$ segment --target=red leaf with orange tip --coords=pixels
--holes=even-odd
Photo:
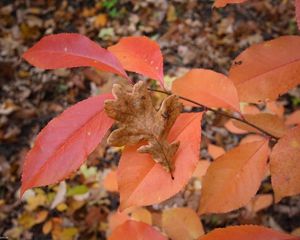
[[[117,57],[123,66],[126,70],[138,73],[159,81],[162,87],[164,85],[163,72],[163,57],[158,44],[154,41],[146,37],[140,36],[138,37],[126,37],[122,38],[117,44],[110,47],[107,49],[111,52]]]
[[[276,202],[280,201],[283,197],[295,195],[300,193],[300,158],[300,126],[298,126],[289,130],[284,137],[282,137],[274,147],[271,154],[270,158],[270,162],[271,180],[275,195],[275,200]]]
[[[241,207],[247,204],[256,193],[265,174],[267,165],[267,161],[269,153],[268,140],[263,140],[263,141],[248,143],[238,146],[215,160],[208,169],[203,181],[202,193],[200,201],[200,214],[209,213],[224,213]]]
[[[275,230],[259,226],[251,225],[246,225],[242,226],[232,226],[224,228],[219,228],[212,231],[206,235],[199,238],[198,240],[252,240],[289,240],[294,239],[296,240],[297,238],[287,234],[276,231]]]
[[[202,117],[202,113],[187,113],[179,116],[170,132],[169,139],[170,142],[176,141],[180,141],[180,145],[175,157],[175,169],[173,173],[174,177],[174,181],[170,176],[170,174],[163,168],[161,164],[155,163],[153,159],[148,155],[136,152],[137,146],[127,147],[124,150],[120,161],[117,174],[120,197],[120,208],[123,209],[133,206],[143,206],[158,203],[172,196],[182,189],[192,175],[197,165],[199,157],[200,139],[200,135],[201,127],[200,122]]]
[[[113,121],[107,117],[103,110],[104,100],[111,98],[110,94],[90,98],[78,103],[66,110],[60,115],[49,122],[45,128],[40,132],[36,139],[34,147],[30,150],[26,157],[23,169],[21,191],[21,195],[29,188],[54,184],[68,177],[73,172],[79,168],[89,154],[94,150],[111,126]]]
[[[214,7],[218,8],[223,7],[224,7],[228,4],[233,4],[242,3],[248,0],[215,0],[214,5]]]
[[[130,220],[124,223],[116,228],[112,233],[108,240],[119,240],[123,239],[138,240],[166,240],[168,239],[156,230],[147,224]]]
[[[175,80],[172,85],[172,92],[181,96],[186,97],[208,107],[223,108],[227,108],[235,111],[239,111],[239,101],[236,89],[232,81],[222,74],[210,70],[204,69],[193,69],[186,74],[182,77]],[[189,102],[183,101],[187,105],[196,105]]]
[[[128,79],[127,75],[122,66],[115,56],[108,51],[100,47],[97,43],[82,35],[73,33],[60,33],[62,34],[49,35],[44,37],[30,49],[24,53],[23,57],[31,64],[42,69],[50,69],[65,68],[87,66],[95,67],[100,70],[115,73]]]
[[[229,73],[229,77],[234,83],[237,88],[240,100],[247,102],[256,102],[263,101],[267,99],[274,100],[280,95],[297,86],[300,82],[300,36],[284,36],[273,40],[254,45],[242,52],[234,61],[234,63],[240,63],[232,66]]]

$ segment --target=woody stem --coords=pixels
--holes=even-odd
[[[237,117],[231,114],[226,112],[219,109],[214,109],[206,106],[191,99],[182,96],[176,95],[181,99],[187,101],[203,108],[206,110],[211,111],[217,114],[224,116],[228,118],[234,119],[250,126],[258,130],[278,142],[279,138],[270,133],[258,126],[257,126],[254,124],[241,117]],[[174,93],[166,91],[148,88],[149,91],[157,92],[162,93],[167,95],[171,95]]]

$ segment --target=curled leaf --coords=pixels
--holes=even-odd
[[[159,110],[156,110],[153,105],[150,93],[148,92],[146,83],[142,82],[138,82],[133,88],[131,92],[126,91],[121,85],[115,84],[113,87],[113,94],[116,99],[112,100],[107,100],[105,103],[105,110],[108,116],[116,120],[118,124],[118,128],[111,133],[108,139],[108,143],[114,146],[133,145],[141,141],[147,141],[147,145],[140,146],[137,152],[151,154],[154,160],[162,165],[167,171],[172,173],[172,169],[171,162],[179,146],[179,142],[174,142],[170,144],[167,140],[169,132],[175,121],[182,109],[182,105],[178,101],[178,97],[174,95],[169,96],[164,99]]]

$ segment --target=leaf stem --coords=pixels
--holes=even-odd
[[[205,112],[206,111],[211,111],[217,114],[224,116],[228,118],[234,119],[250,126],[258,130],[278,142],[279,138],[266,131],[260,127],[248,121],[240,114],[240,117],[237,117],[231,114],[219,109],[215,109],[208,107],[193,100],[182,96],[176,95],[181,99],[187,101],[203,108]],[[168,95],[172,95],[173,93],[168,91],[160,90],[149,88],[147,89],[150,91],[162,93]]]

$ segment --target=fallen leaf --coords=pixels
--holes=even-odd
[[[194,240],[198,239],[202,235],[204,235],[204,230],[201,221],[196,212],[189,208],[171,208],[164,211],[162,215],[162,227],[164,231],[172,240]]]
[[[300,193],[300,163],[299,159],[300,153],[300,125],[294,128],[287,131],[286,135],[282,137],[274,147],[271,153],[270,160],[271,181],[275,195],[275,202],[279,202],[283,197],[295,195]]]
[[[57,192],[54,199],[51,204],[50,209],[54,209],[55,207],[61,203],[63,203],[65,199],[67,191],[67,187],[65,181],[61,181],[63,182],[60,182]]]
[[[186,113],[179,116],[170,132],[169,140],[174,141],[180,141],[181,143],[175,157],[174,163],[175,169],[173,173],[175,179],[171,180],[169,173],[164,170],[160,164],[155,163],[149,155],[136,153],[137,146],[125,147],[118,168],[118,172],[117,176],[120,195],[120,210],[133,206],[142,206],[154,204],[163,201],[177,193],[188,181],[192,175],[197,165],[199,158],[199,153],[201,134],[200,136],[201,128],[200,122],[202,117],[202,113]]]
[[[127,92],[121,85],[115,84],[113,87],[114,100],[109,100],[105,101],[105,110],[108,116],[116,120],[118,125],[118,129],[114,130],[109,136],[107,141],[110,145],[115,146],[134,145],[141,141],[147,141],[147,145],[143,145],[139,147],[138,152],[151,154],[155,162],[160,164],[172,175],[173,169],[172,162],[177,150],[179,146],[179,142],[173,142],[170,144],[167,140],[168,134],[176,119],[182,109],[182,105],[178,102],[178,98],[174,95],[169,96],[164,99],[159,110],[156,110],[153,105],[150,93],[148,92],[146,83],[141,81],[133,86],[132,92]]]
[[[167,238],[163,236],[163,235],[153,228],[145,223],[129,220],[124,223],[116,228],[112,233],[108,240],[118,240],[123,239],[126,235],[126,239],[135,240],[167,240]]]
[[[233,62],[241,64],[233,64],[229,73],[229,77],[234,83],[237,88],[238,94],[241,101],[250,102],[257,102],[267,100],[265,99],[273,100],[277,99],[280,95],[297,86],[300,82],[300,36],[284,36],[273,40],[254,45],[242,52]]]
[[[242,3],[248,0],[215,0],[214,4],[213,6],[217,8],[225,7],[228,4],[233,4]]]
[[[298,23],[298,28],[300,31],[300,0],[295,0],[296,15],[297,25]]]
[[[37,43],[23,54],[23,58],[33,65],[43,69],[50,69],[65,68],[87,66],[91,66],[103,71],[106,71],[118,74],[128,79],[128,77],[122,66],[115,56],[108,51],[102,48],[96,43],[92,41],[88,38],[82,35],[74,33],[60,33],[62,34],[57,34],[45,36]]]
[[[190,99],[204,105],[208,107],[223,108],[227,108],[235,111],[239,111],[239,101],[236,89],[232,81],[222,74],[210,70],[204,69],[193,69],[186,74],[182,77],[175,80],[172,85],[172,91],[176,94]],[[183,101],[185,105],[189,105],[195,106],[195,104],[185,101]]]
[[[102,96],[92,97],[78,103],[66,110],[60,115],[49,122],[45,128],[39,133],[36,139],[34,147],[27,154],[23,168],[22,178],[21,195],[29,188],[54,184],[68,177],[73,172],[78,169],[90,153],[94,150],[111,126],[113,121],[104,114],[104,100],[110,98],[112,95],[100,95]]]
[[[225,213],[241,207],[247,204],[256,193],[265,174],[267,169],[267,162],[269,153],[268,140],[264,140],[262,141],[249,143],[238,146],[215,160],[210,166],[206,174],[203,179],[203,183],[202,192],[200,200],[200,207],[199,211],[201,214],[210,213]]]
[[[259,226],[251,225],[244,225],[242,226],[232,226],[224,228],[219,228],[212,231],[206,235],[202,237],[201,236],[198,240],[233,240],[293,240],[291,239],[297,240],[291,235],[290,235],[276,231],[275,230]]]
[[[163,57],[158,44],[154,41],[148,38],[143,36],[137,37],[123,37],[117,44],[112,46],[107,49],[112,53],[118,58],[122,65],[126,70],[138,73],[159,81],[162,87],[164,85],[163,72]]]

